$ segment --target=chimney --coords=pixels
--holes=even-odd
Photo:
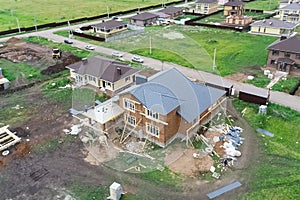
[[[83,64],[87,64],[88,63],[88,59],[86,58],[82,58],[82,62]]]
[[[119,75],[123,74],[122,73],[120,68],[118,66],[117,70]]]
[[[272,25],[272,22],[269,22],[270,25]]]

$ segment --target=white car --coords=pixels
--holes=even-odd
[[[118,58],[123,57],[124,53],[118,52],[119,51],[114,51],[113,53],[112,51],[112,56],[118,57],[120,57]]]
[[[134,62],[143,63],[144,61],[140,56],[134,55],[131,60]]]
[[[83,33],[83,32],[80,28],[76,28],[78,29],[75,29],[75,32],[79,33]]]
[[[94,50],[95,48],[95,47],[91,45],[87,45],[86,44],[85,49],[90,50]]]

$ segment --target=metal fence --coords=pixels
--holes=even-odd
[[[144,32],[144,27],[129,25],[128,24],[128,29],[133,31],[121,33],[116,35],[108,36],[110,37],[105,38],[105,42],[109,42],[121,39],[130,37],[140,34]]]

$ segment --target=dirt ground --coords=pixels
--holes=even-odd
[[[248,76],[251,75],[255,77],[256,75],[251,71],[256,70],[254,71],[260,70],[261,72],[262,68],[258,66],[254,66],[252,67],[246,68],[242,71],[244,72],[240,72],[226,76],[225,77],[225,78],[239,82],[244,82],[246,81]]]
[[[7,157],[0,156],[0,164],[4,165],[0,172],[0,183],[1,199],[28,200],[37,199],[71,199],[68,189],[75,184],[99,186],[109,186],[112,182],[116,181],[121,183],[125,191],[139,196],[143,199],[207,199],[206,194],[235,181],[240,181],[244,186],[227,193],[216,199],[233,199],[249,190],[248,184],[250,177],[250,171],[255,169],[255,163],[258,161],[259,151],[255,133],[249,126],[232,107],[229,102],[229,107],[230,115],[235,117],[237,125],[244,128],[243,136],[246,140],[240,149],[242,156],[238,161],[238,166],[233,169],[228,169],[221,179],[211,181],[188,177],[177,187],[161,184],[158,185],[134,175],[134,174],[116,170],[102,165],[93,165],[86,161],[87,156],[82,143],[78,136],[70,143],[66,143],[62,142],[57,148],[46,151],[33,151],[34,148],[45,143],[51,139],[63,139],[65,135],[62,130],[71,126],[74,122],[72,117],[68,114],[67,110],[63,110],[59,105],[45,101],[42,97],[39,88],[35,87],[28,90],[29,95],[25,98],[32,103],[36,104],[36,108],[28,121],[16,127],[11,127],[23,140],[23,142],[11,149],[11,154]],[[180,156],[180,151],[172,155],[175,157]],[[1,101],[1,104],[10,103],[7,101]],[[25,141],[29,138],[29,142]]]
[[[42,74],[46,75],[50,75],[64,70],[67,65],[71,64],[80,60],[81,59],[67,52],[62,52],[62,57],[58,60],[52,59],[52,48],[32,43],[27,43],[17,38],[11,37],[6,43],[5,47],[0,48],[0,57],[16,63],[21,62],[25,62],[30,65],[41,71]],[[17,76],[14,82],[14,86],[20,86],[18,85],[26,84],[26,80],[22,77]]]

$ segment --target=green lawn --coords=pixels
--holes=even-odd
[[[160,4],[162,0],[108,0],[104,1],[94,0],[86,0],[82,1],[74,0],[54,0],[50,1],[46,0],[10,0],[1,3],[0,14],[0,21],[4,22],[6,23],[0,23],[0,30],[6,30],[13,29],[17,28],[17,22],[16,17],[19,21],[20,27],[28,27],[34,25],[34,18],[36,17],[37,24],[42,24],[54,22],[59,22],[74,19],[85,17],[94,16],[107,13],[107,9],[111,13],[119,11],[123,11],[140,7],[147,7],[145,6]],[[170,0],[166,2],[173,2]]]
[[[267,137],[269,136],[260,137],[259,143],[262,151],[259,162],[258,166],[256,166],[257,170],[251,177],[250,182],[250,192],[247,193],[243,199],[251,199],[258,200],[262,199],[266,200],[281,199],[299,199],[300,189],[299,185],[300,183],[300,176],[299,172],[300,164],[300,131],[299,133],[300,125],[300,113],[289,108],[273,104],[268,105],[268,115],[258,115],[258,105],[243,102],[238,100],[234,100],[234,105],[240,112],[245,108],[247,108],[246,112],[244,116],[246,119],[254,129],[258,128],[262,128],[270,132],[274,133],[275,137]]]
[[[252,35],[244,32],[241,33],[233,31],[197,27],[181,26],[174,25],[162,28],[160,27],[147,27],[145,33],[133,37],[106,43],[101,43],[100,45],[126,52],[139,53],[142,55],[149,56],[150,48],[150,35],[151,37],[151,45],[153,49],[152,57],[171,62],[182,64],[185,66],[209,72],[213,72],[212,68],[214,47],[217,49],[216,61],[217,69],[222,76],[228,75],[237,72],[242,71],[244,67],[255,66],[262,66],[266,63],[267,54],[266,47],[277,39],[273,37]],[[176,58],[174,62],[174,57]]]
[[[8,80],[13,81],[17,78],[19,79],[26,80],[30,80],[41,77],[40,71],[36,69],[32,66],[28,65],[24,62],[16,63],[14,63],[5,59],[1,58],[0,61],[0,65],[3,70],[3,74]]]
[[[292,91],[295,86],[299,83],[300,79],[299,77],[290,77],[285,80],[281,80],[275,84],[272,88],[272,90],[283,92],[284,92],[288,93]]]
[[[265,10],[267,11],[274,10],[278,7],[279,3],[282,0],[255,0],[257,1],[253,1],[245,4],[245,8],[248,9]]]
[[[268,76],[264,75],[263,72],[264,71],[259,70],[261,71],[257,71],[254,75],[255,78],[252,80],[247,80],[246,83],[249,83],[257,87],[265,88],[270,82],[270,78],[269,80]]]

